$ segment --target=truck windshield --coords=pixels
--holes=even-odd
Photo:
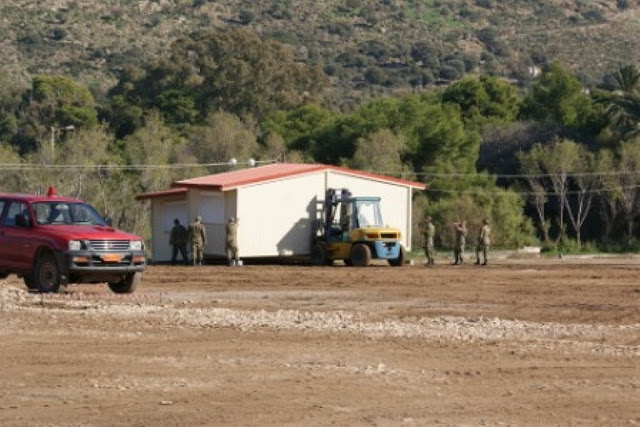
[[[366,200],[357,200],[356,204],[358,223],[359,227],[363,228],[366,227],[382,227],[382,218],[380,210],[380,206],[378,201]]]
[[[37,224],[44,225],[52,224],[57,225],[70,225],[74,224],[79,225],[106,225],[104,220],[96,211],[93,207],[85,203],[75,202],[59,202],[49,201],[47,202],[40,202],[32,204],[36,219]]]

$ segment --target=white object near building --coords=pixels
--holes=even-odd
[[[380,196],[382,213],[385,225],[401,229],[403,245],[409,250],[411,245],[412,189],[425,190],[426,184],[329,165],[278,163],[206,176],[174,182],[171,189],[139,195],[137,200],[151,200],[152,257],[154,262],[162,262],[171,260],[169,236],[175,217],[186,226],[197,216],[201,216],[207,232],[207,243],[205,249],[205,258],[225,258],[225,224],[230,216],[238,218],[238,245],[241,258],[301,257],[310,255],[318,214],[321,209],[327,188],[348,188],[354,196]]]

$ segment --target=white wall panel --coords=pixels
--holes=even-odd
[[[237,190],[237,215],[239,219],[238,236],[240,257],[262,257],[304,255],[310,254],[317,207],[317,202],[324,199],[325,171],[312,174],[298,176],[266,183],[243,187]]]

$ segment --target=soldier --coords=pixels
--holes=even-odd
[[[194,222],[190,223],[188,232],[192,250],[193,261],[193,265],[202,265],[203,257],[204,247],[207,241],[206,236],[206,231],[204,226],[201,222],[201,217],[197,216]]]
[[[187,252],[187,246],[188,234],[187,230],[180,222],[177,217],[174,221],[174,226],[171,231],[170,236],[170,244],[172,247],[172,264],[175,265],[178,252],[181,254],[182,260],[185,265],[188,263]]]
[[[491,231],[488,219],[483,219],[483,225],[480,230],[477,243],[476,250],[476,264],[481,264],[480,259],[480,253],[483,253],[484,260],[481,265],[487,265],[488,260],[487,255],[489,249],[490,243],[490,237]]]
[[[454,265],[459,265],[463,263],[464,252],[467,234],[466,221],[463,221],[455,223],[454,224],[455,239],[454,242]]]
[[[427,258],[427,266],[434,266],[434,247],[435,227],[430,216],[426,217],[426,223],[424,231],[424,248],[425,254]]]
[[[226,227],[226,249],[229,266],[239,266],[239,259],[237,238],[238,218],[229,217]]]

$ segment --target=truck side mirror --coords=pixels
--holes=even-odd
[[[110,227],[111,227],[113,223],[113,221],[111,217],[107,215],[107,216],[104,217],[104,223]]]

